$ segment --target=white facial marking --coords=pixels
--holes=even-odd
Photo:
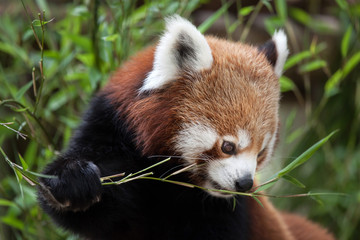
[[[272,137],[271,133],[266,133],[264,137],[260,151],[264,149],[265,149],[265,148],[269,142],[270,138]]]
[[[230,135],[227,135],[223,136],[223,141],[226,141],[236,143],[238,141],[236,137]]]
[[[179,77],[181,70],[180,66],[179,66],[176,52],[179,44],[184,44],[194,50],[194,57],[183,63],[186,67],[190,67],[192,71],[197,72],[201,70],[210,68],[213,61],[211,50],[205,38],[196,28],[193,24],[177,15],[166,19],[166,29],[160,40],[155,52],[155,56],[153,65],[153,69],[148,75],[144,81],[144,85],[140,88],[140,92],[149,90],[158,89]]]
[[[218,136],[215,130],[209,126],[205,124],[199,123],[193,123],[191,124],[184,124],[176,139],[176,143],[175,146],[176,150],[180,152],[185,159],[190,162],[193,162],[192,159],[202,153],[212,148],[216,142]]]
[[[272,39],[274,41],[276,48],[277,54],[277,58],[276,63],[274,69],[274,71],[279,78],[282,75],[283,67],[285,63],[287,57],[289,53],[289,51],[287,47],[287,38],[283,30],[281,29],[277,31],[276,31],[273,36]]]
[[[266,134],[264,138],[263,144],[264,145],[262,149],[267,148],[267,152],[265,158],[265,160],[261,163],[261,167],[260,167],[260,164],[258,168],[262,168],[267,165],[267,164],[270,160],[273,153],[274,147],[276,141],[277,129],[271,136],[270,133]],[[268,143],[266,146],[265,142],[266,138],[269,138]]]
[[[241,129],[238,131],[239,147],[241,149],[245,148],[249,146],[251,142],[249,133],[245,130]]]
[[[230,158],[219,160],[214,160],[209,163],[208,170],[209,180],[211,180],[218,184],[221,188],[229,190],[235,190],[235,184],[236,180],[250,175],[253,180],[255,174],[257,163],[256,155],[245,152],[238,155],[229,157]]]

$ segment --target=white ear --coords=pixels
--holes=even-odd
[[[196,28],[196,27],[186,20],[177,15],[166,19],[166,29],[157,46],[154,59],[153,68],[144,81],[144,85],[140,88],[140,92],[142,92],[162,88],[163,86],[179,77],[181,73],[185,71],[198,72],[204,69],[208,69],[211,67],[213,60],[210,48],[205,38]]]
[[[283,30],[281,29],[277,31],[276,30],[272,38],[272,41],[275,43],[277,55],[277,59],[274,67],[274,71],[279,78],[282,74],[284,65],[286,60],[289,53],[289,51],[287,45],[287,38]]]

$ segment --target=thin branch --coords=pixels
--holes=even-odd
[[[242,33],[241,34],[240,38],[240,42],[244,42],[248,35],[251,27],[253,24],[263,5],[262,1],[259,1],[255,7],[255,8],[249,19],[246,24]]]
[[[18,136],[19,136],[25,140],[26,140],[27,135],[22,133],[21,132],[14,129],[8,126],[8,125],[12,125],[14,123],[12,122],[8,122],[6,123],[0,123],[0,125],[5,127],[14,132],[18,134]]]

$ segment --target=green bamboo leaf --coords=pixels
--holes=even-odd
[[[254,193],[259,193],[257,192],[263,191],[273,186],[278,180],[274,180],[276,181],[273,181],[263,185],[263,186],[260,187],[255,190]]]
[[[16,179],[18,183],[22,199],[24,199],[24,193],[23,188],[21,184],[22,176],[22,174],[14,168],[13,167],[14,174],[15,172]]]
[[[260,206],[264,208],[263,204],[261,202],[257,197],[253,196],[252,197]]]
[[[291,127],[292,127],[297,113],[296,109],[293,109],[289,114],[286,119],[285,126],[285,131],[289,131]]]
[[[71,34],[65,31],[60,31],[60,33],[64,39],[64,40],[67,39],[71,40],[75,45],[80,47],[86,51],[89,52],[93,51],[92,50],[92,44],[91,40],[87,37],[85,37],[75,34]]]
[[[32,25],[36,27],[42,27],[40,26],[45,25],[53,21],[55,18],[53,18],[47,21],[41,21],[38,19],[32,21]]]
[[[19,186],[23,197],[23,191],[20,182],[23,177],[25,177],[27,181],[35,185],[39,185],[38,180],[37,182],[37,177],[50,178],[57,178],[56,176],[48,175],[43,174],[34,172],[28,170],[24,170],[24,168],[12,162],[5,153],[1,147],[0,148],[0,152],[3,156],[8,164],[13,170],[14,171],[19,184]]]
[[[276,176],[278,177],[282,177],[290,172],[310,159],[311,156],[324,144],[338,131],[334,131],[327,136],[316,143],[308,149],[293,161],[284,168],[277,173]]]
[[[266,19],[265,20],[264,24],[265,24],[266,31],[272,36],[275,31],[275,30],[283,27],[285,23],[286,22],[279,17],[277,16],[273,16]]]
[[[214,23],[217,20],[225,13],[232,3],[232,1],[230,1],[225,4],[211,16],[201,24],[198,28],[198,30],[202,33],[206,32]]]
[[[312,23],[312,18],[308,13],[301,9],[292,7],[293,8],[289,8],[289,15],[294,19],[300,23],[306,26],[307,26]]]
[[[336,2],[339,6],[340,8],[344,10],[348,8],[348,2],[347,4],[346,0],[336,0]]]
[[[237,202],[235,197],[231,198],[233,199],[233,206],[232,210],[235,211],[236,205]]]
[[[111,35],[105,36],[101,38],[102,40],[110,42],[113,42],[119,38],[121,36],[118,34],[113,34]]]
[[[18,155],[22,165],[23,169],[26,170],[28,169],[28,165],[20,154],[20,152]]]
[[[28,110],[30,108],[26,107],[24,108],[12,108],[13,111],[18,112],[24,112]]]
[[[327,62],[323,60],[316,60],[312,61],[301,66],[299,70],[302,73],[310,72],[324,67],[327,66]]]
[[[243,16],[247,16],[248,15],[253,11],[255,7],[253,6],[246,6],[248,7],[244,7],[239,10],[239,15]]]
[[[343,58],[345,58],[347,55],[349,47],[351,34],[352,32],[352,27],[350,24],[346,31],[343,38],[342,37],[341,48],[341,53]]]
[[[322,200],[321,199],[317,194],[313,194],[310,192],[309,191],[308,196],[319,204],[322,205],[324,205]]]
[[[17,207],[15,203],[11,201],[4,199],[0,198],[0,206],[15,207]]]
[[[241,22],[239,21],[234,21],[236,22],[232,23],[228,29],[228,31],[229,33],[233,33],[240,24],[241,26]]]
[[[299,63],[299,62],[312,56],[311,52],[309,51],[304,51],[299,53],[298,53],[290,57],[286,62],[283,69],[284,69],[284,71],[290,68]]]
[[[54,179],[58,177],[53,175],[48,175],[44,174],[31,171],[27,170],[24,172],[28,173],[25,175],[29,176],[30,174],[31,178],[34,178],[39,177],[44,178],[52,178]]]
[[[39,183],[37,181],[36,177],[32,176],[31,174],[27,174],[27,171],[26,171],[21,167],[15,164],[14,167],[14,168],[16,172],[19,176],[19,179],[22,180],[22,178],[25,178],[27,182],[28,182],[32,185],[39,185]]]
[[[91,67],[94,65],[95,59],[94,54],[92,53],[85,53],[83,54],[77,54],[76,57],[77,59],[86,65],[86,66]]]
[[[306,26],[311,29],[315,30],[317,32],[329,32],[330,30],[329,25],[325,20],[319,19],[315,19],[309,14],[303,10],[298,8],[289,8],[289,15],[294,19],[300,23]]]
[[[269,11],[271,13],[273,13],[273,9],[271,3],[267,0],[261,0],[261,1],[264,5]]]
[[[304,132],[302,127],[299,128],[293,131],[290,135],[286,137],[286,143],[291,143],[301,136]]]
[[[283,76],[281,76],[279,80],[281,89],[281,92],[285,92],[293,90],[295,86],[292,80],[287,77]]]
[[[22,221],[17,219],[16,216],[7,215],[7,216],[1,218],[1,222],[2,222],[10,226],[15,229],[17,229],[23,231],[25,226],[25,223]]]
[[[295,185],[296,186],[300,187],[301,188],[305,188],[306,186],[297,179],[287,174],[287,175],[282,176],[282,178]]]
[[[16,175],[17,175],[18,182],[20,185],[20,181],[21,182],[23,177],[22,173],[15,168],[15,170],[14,170]]]
[[[47,109],[51,111],[54,111],[60,108],[67,103],[74,97],[75,93],[72,91],[59,91],[55,93],[54,93],[49,100],[47,105]]]
[[[133,10],[130,17],[129,18],[131,23],[137,23],[141,21],[139,20],[146,18],[149,8],[147,5],[142,5]]]
[[[286,20],[287,16],[287,5],[285,0],[275,0],[275,6],[278,16],[284,21]]]
[[[50,4],[50,1],[44,0],[36,0],[36,2],[39,8],[40,9],[42,10],[48,14],[50,14],[50,9],[48,3],[49,2]]]
[[[27,52],[22,48],[14,44],[15,43],[11,44],[4,42],[0,42],[0,52],[4,52],[16,58],[20,58],[21,59],[26,63],[30,62],[30,60]]]
[[[339,69],[328,79],[325,85],[325,96],[329,97],[333,95],[337,92],[336,89],[337,86],[341,80],[343,75],[343,71],[340,69]]]
[[[21,98],[28,90],[33,84],[32,80],[31,82],[30,80],[29,82],[20,88],[17,93],[15,97],[15,100],[20,100]]]
[[[81,5],[76,7],[71,11],[71,15],[76,16],[81,16],[85,17],[86,16],[90,16],[90,14],[88,9],[85,5]]]
[[[345,78],[354,68],[360,61],[360,51],[355,54],[348,60],[343,68],[343,77]]]

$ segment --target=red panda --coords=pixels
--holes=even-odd
[[[252,198],[168,184],[160,181],[139,180],[120,185],[103,186],[100,181],[101,177],[123,172],[130,173],[138,171],[160,160],[162,156],[172,156],[171,161],[154,168],[155,177],[161,177],[165,174],[183,167],[194,165],[191,169],[173,177],[179,181],[198,185],[204,188],[246,192],[253,188],[255,172],[270,160],[275,144],[279,122],[278,114],[280,93],[278,80],[288,54],[286,35],[280,29],[264,46],[256,47],[203,35],[188,21],[178,16],[167,18],[166,29],[157,46],[145,49],[122,66],[112,77],[107,85],[94,98],[79,127],[72,138],[66,151],[46,167],[44,173],[57,176],[57,178],[42,178],[38,194],[40,205],[59,225],[87,239],[156,239],[161,240],[192,239],[196,240],[231,239],[334,239],[332,235],[317,225],[297,216],[277,211],[266,198],[260,198],[263,208]]]

